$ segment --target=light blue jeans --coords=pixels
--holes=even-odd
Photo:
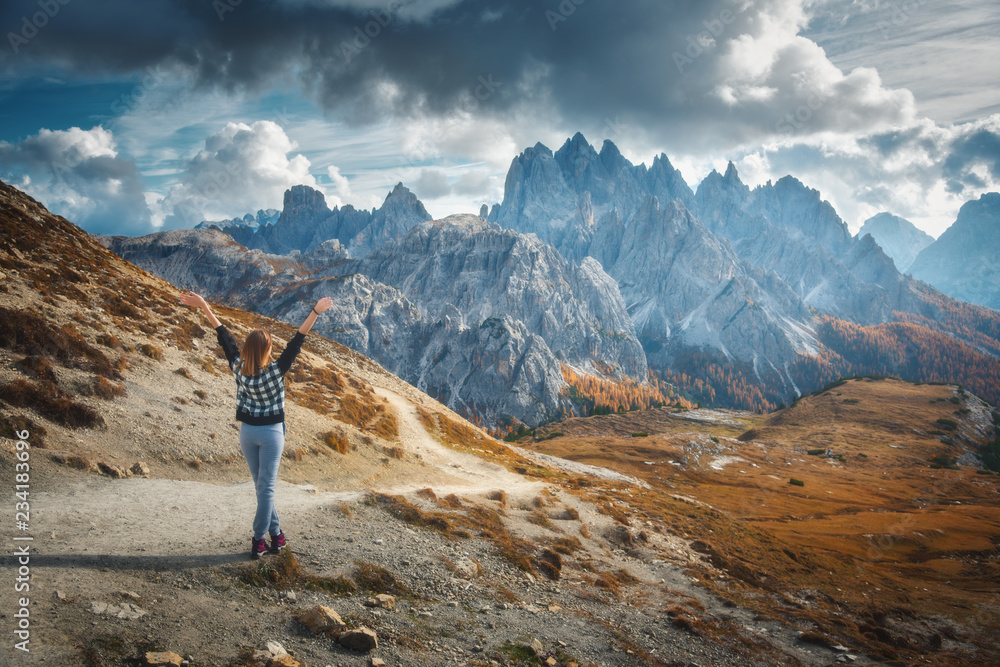
[[[249,467],[256,491],[257,507],[253,523],[254,538],[260,540],[269,532],[271,536],[276,536],[280,533],[279,520],[274,504],[274,491],[281,457],[284,445],[285,424],[257,425],[240,423],[240,447]]]

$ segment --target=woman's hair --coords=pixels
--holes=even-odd
[[[261,329],[256,329],[248,335],[242,348],[241,357],[241,371],[243,375],[251,376],[258,373],[271,362],[271,335]]]

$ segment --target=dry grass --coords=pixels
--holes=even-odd
[[[533,510],[525,516],[526,520],[531,523],[542,527],[554,533],[562,533],[563,531],[554,524],[545,513],[539,510]]]
[[[336,431],[328,431],[320,436],[320,438],[328,447],[345,456],[349,450],[349,443],[347,438],[342,432]]]
[[[28,440],[32,447],[41,449],[46,447],[45,437],[48,433],[44,427],[38,424],[28,417],[22,416],[14,416],[0,415],[0,437],[14,441],[19,440],[16,434],[28,431]]]
[[[105,400],[110,400],[126,395],[126,390],[123,383],[115,383],[102,376],[96,376],[89,388],[89,394]]]
[[[507,493],[503,490],[499,490],[488,493],[486,497],[491,500],[498,502],[502,508],[507,507]]]
[[[138,346],[138,350],[143,354],[151,359],[158,361],[162,359],[163,351],[161,347],[148,343],[143,343]]]
[[[49,381],[35,382],[24,379],[17,379],[0,387],[0,399],[12,406],[31,409],[53,422],[72,428],[87,428],[102,427],[106,424],[100,414],[88,406],[75,402],[73,396]]]
[[[352,576],[354,580],[361,589],[373,593],[382,593],[400,596],[412,594],[410,589],[396,579],[392,573],[380,566],[364,561],[355,560],[355,571]]]
[[[236,571],[236,578],[246,584],[254,587],[269,588],[280,590],[299,589],[316,590],[335,595],[348,595],[358,592],[358,585],[342,575],[334,577],[324,577],[307,572],[299,563],[291,550],[287,549],[279,553],[251,565],[239,566]]]
[[[111,361],[103,352],[88,343],[73,323],[56,327],[32,311],[0,307],[0,346],[31,356],[49,357],[66,366],[91,370],[96,373],[115,379],[121,378]]]
[[[695,565],[698,578],[719,595],[802,627],[813,627],[824,636],[884,660],[913,661],[930,648],[929,640],[901,642],[899,633],[875,632],[868,614],[875,612],[909,618],[928,636],[940,631],[943,617],[961,626],[972,621],[982,633],[1000,633],[998,619],[976,613],[988,603],[992,588],[983,582],[1000,580],[1000,565],[996,561],[996,536],[1000,534],[1000,506],[992,478],[960,464],[959,470],[933,469],[926,462],[936,455],[954,458],[973,444],[944,445],[931,432],[945,419],[957,423],[950,437],[971,432],[962,422],[970,416],[955,409],[953,387],[855,379],[833,391],[800,400],[795,406],[733,427],[711,426],[718,439],[744,434],[746,443],[728,452],[745,459],[717,470],[707,466],[713,456],[703,454],[699,465],[670,466],[668,460],[683,461],[694,437],[704,444],[701,428],[663,415],[641,415],[641,429],[621,415],[615,420],[615,432],[649,431],[661,437],[636,440],[594,430],[593,420],[571,420],[558,426],[567,435],[531,445],[539,451],[613,469],[645,479],[653,489],[624,489],[601,482],[571,489],[622,523],[639,521],[690,540],[703,553],[704,565]],[[805,455],[809,449],[833,450],[834,459]],[[698,630],[697,619],[689,614],[680,622]],[[933,659],[942,664],[956,655],[943,651]],[[602,573],[603,584],[611,591],[617,584]],[[804,603],[802,591],[819,591]],[[803,488],[789,484],[790,477],[804,482]]]

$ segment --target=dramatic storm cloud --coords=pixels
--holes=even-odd
[[[989,78],[1000,48],[1000,17],[995,9],[962,0],[891,2],[876,0],[638,0],[616,3],[605,0],[168,0],[125,1],[9,0],[1,5],[0,116],[9,128],[5,173],[40,197],[39,164],[30,165],[20,144],[43,128],[113,128],[118,168],[138,170],[141,176],[107,175],[133,196],[108,203],[144,225],[131,201],[144,180],[154,224],[186,224],[194,218],[241,215],[257,206],[280,206],[280,187],[295,177],[355,205],[374,206],[397,180],[412,186],[437,216],[497,200],[505,168],[516,153],[539,141],[554,147],[579,130],[596,142],[609,137],[637,163],[664,150],[694,184],[710,168],[733,158],[761,178],[780,177],[786,165],[831,199],[853,225],[855,212],[899,206],[936,221],[953,216],[962,200],[999,187],[995,164],[998,93]],[[245,170],[220,187],[212,178],[240,148],[213,149],[238,124],[267,155],[265,168],[250,155]],[[84,199],[97,181],[75,178],[59,184],[67,206],[76,187]],[[257,121],[277,123],[262,137]],[[31,124],[29,102],[44,119]],[[962,62],[973,44],[976,57],[970,66]],[[978,123],[976,133],[953,122]],[[932,46],[934,58],[917,56]]]
[[[468,111],[489,116],[528,106],[540,115],[555,114],[571,125],[591,129],[617,118],[680,146],[715,148],[737,141],[753,141],[801,128],[802,107],[809,112],[809,130],[854,131],[911,119],[914,99],[907,91],[884,89],[875,70],[860,68],[844,75],[815,43],[797,34],[808,22],[800,2],[790,0],[614,3],[597,0],[480,3],[440,0],[231,2],[149,0],[144,2],[67,3],[30,42],[4,52],[2,66],[66,67],[78,72],[135,72],[157,65],[183,66],[195,76],[196,85],[259,92],[290,78],[326,110],[359,124],[387,116],[411,118]],[[0,25],[13,25],[38,4],[16,0],[0,11]]]

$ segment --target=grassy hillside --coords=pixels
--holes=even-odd
[[[1000,588],[1000,478],[981,467],[980,446],[995,436],[993,410],[984,401],[953,386],[916,384],[893,380],[860,379],[844,382],[797,402],[793,407],[762,416],[745,413],[660,410],[568,420],[539,430],[521,444],[537,451],[618,470],[649,482],[649,491],[608,488],[602,492],[607,511],[632,525],[660,524],[689,540],[705,557],[692,566],[705,585],[735,602],[756,608],[763,616],[798,623],[818,644],[864,645],[866,653],[883,659],[955,664],[965,652],[950,652],[962,638],[981,648],[981,656],[1000,657],[1000,608],[996,598]]]

